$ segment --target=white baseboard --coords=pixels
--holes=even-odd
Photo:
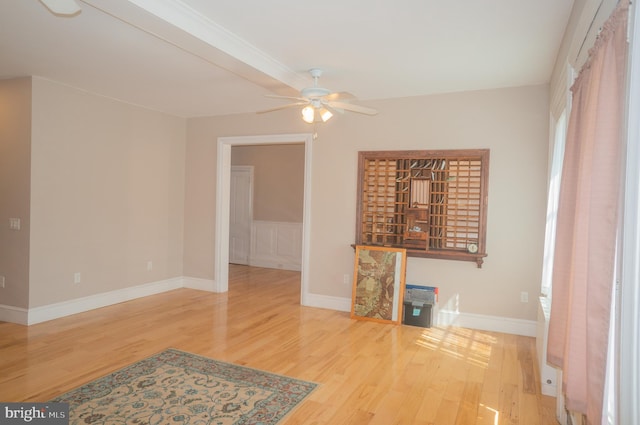
[[[4,305],[0,305],[0,321],[3,321],[25,325],[31,325],[83,312],[103,307],[184,287],[188,288],[214,292],[215,282],[212,280],[187,277],[178,277],[174,278],[145,284],[61,302],[27,309]]]
[[[207,279],[188,277],[183,277],[183,287],[193,289],[201,290],[211,292],[215,292],[215,281],[211,279]]]
[[[115,304],[122,302],[184,287],[194,289],[214,292],[215,283],[213,280],[187,277],[179,277],[165,280],[81,298],[29,309],[0,305],[0,320],[25,325],[30,325]],[[441,326],[454,326],[535,337],[537,322],[526,320],[440,310],[434,322]],[[303,302],[305,306],[321,308],[347,312],[351,312],[351,298],[337,297],[315,294],[305,294]]]
[[[0,321],[14,323],[24,325],[28,325],[28,309],[5,305],[0,305]]]
[[[495,316],[459,312],[448,310],[440,310],[438,316],[438,322],[439,326],[454,326],[467,328],[512,334],[526,336],[535,337],[537,329],[537,322],[533,320],[528,320]]]
[[[164,292],[182,287],[182,278],[174,278],[166,280],[131,287],[62,302],[29,309],[28,316],[28,325],[39,323],[115,304],[130,300]]]
[[[438,310],[436,307],[437,315],[433,322],[440,326],[452,326],[512,334],[535,337],[537,322],[532,320],[527,320],[494,316],[465,313],[443,310]],[[339,297],[335,297],[313,294],[307,294],[304,301],[304,305],[309,306],[351,312],[351,299]]]
[[[351,299],[347,298],[339,297],[335,297],[323,295],[315,294],[311,294],[307,293],[304,297],[302,304],[309,307],[313,307],[322,308],[340,311],[351,312]]]

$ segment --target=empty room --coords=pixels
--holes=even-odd
[[[640,57],[636,5],[628,0],[351,1],[55,0],[0,0],[0,423],[175,424],[622,424],[640,423],[640,280],[639,169]]]

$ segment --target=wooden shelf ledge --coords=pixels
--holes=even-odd
[[[485,253],[477,253],[473,254],[461,251],[412,249],[401,246],[384,245],[374,244],[366,244],[366,246],[384,246],[400,248],[406,248],[408,258],[409,257],[427,258],[474,262],[477,264],[477,268],[481,268],[485,258],[489,255]],[[356,244],[350,245],[355,249]]]

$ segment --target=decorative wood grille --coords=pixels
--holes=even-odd
[[[489,149],[477,150],[403,151],[377,151],[359,152],[357,223],[356,245],[378,245],[406,248],[409,256],[440,258],[475,261],[480,267],[486,254],[486,221]],[[477,247],[477,252],[473,252],[473,246]]]

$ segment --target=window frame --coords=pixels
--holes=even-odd
[[[355,245],[388,246],[406,249],[408,257],[432,258],[475,262],[480,269],[486,255],[486,228],[488,204],[488,186],[490,149],[455,149],[453,150],[406,150],[358,151],[358,158],[356,224]],[[394,168],[393,163],[406,167],[407,161],[422,161],[422,165],[435,161],[442,161],[445,165],[444,171],[451,174],[450,161],[460,162],[466,160],[479,161],[480,173],[479,177],[469,178],[479,185],[473,200],[477,200],[477,214],[472,221],[477,222],[477,239],[472,240],[477,244],[477,252],[470,252],[466,248],[434,247],[429,245],[433,243],[427,235],[423,248],[416,240],[405,241],[405,236],[410,233],[407,227],[407,210],[415,210],[409,206],[411,195],[400,199],[402,188],[391,189],[391,177],[397,182],[415,178],[408,168]],[[365,211],[365,199],[367,195],[366,205],[378,202],[377,209],[384,203],[385,212],[377,215],[385,215],[385,221],[364,220],[365,213],[371,217],[371,209]],[[448,200],[450,193],[455,192],[443,178],[444,174],[431,182],[431,192],[445,194]],[[391,240],[374,241],[373,231],[368,229],[376,225],[391,228],[384,234]],[[382,172],[382,177],[371,178],[371,169],[367,168],[367,164],[377,167],[386,162],[389,169]],[[454,238],[438,237],[443,241],[456,240],[459,227],[439,224],[440,229],[454,228]],[[438,208],[430,205],[426,214],[430,224],[432,221],[433,209]],[[387,201],[371,201],[371,197],[375,198],[377,194],[386,197]],[[456,216],[450,213],[447,205],[447,213],[443,215],[448,220],[453,220]],[[431,171],[435,170],[431,164],[431,168],[421,168]],[[394,202],[387,202],[394,196]],[[438,185],[439,189],[432,191]],[[441,190],[444,185],[446,191]],[[363,227],[370,223],[370,227]],[[372,190],[371,185],[377,189]],[[366,183],[365,176],[369,179]]]

